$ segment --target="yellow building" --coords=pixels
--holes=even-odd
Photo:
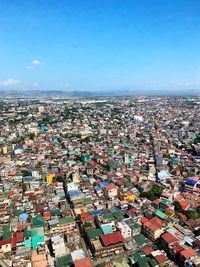
[[[49,173],[46,177],[46,181],[48,184],[52,184],[54,180],[55,174],[56,173]]]
[[[8,151],[7,146],[3,146],[5,147],[2,147],[2,152],[4,155],[8,153]]]
[[[136,197],[133,193],[129,192],[125,193],[120,193],[120,197],[119,195],[120,200],[125,200],[133,202],[135,201]]]

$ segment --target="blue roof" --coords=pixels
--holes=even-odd
[[[186,182],[187,185],[194,185],[198,182],[197,181],[190,179],[189,178]]]
[[[104,213],[104,211],[102,210],[95,210],[91,212],[90,213],[90,214],[95,215],[105,214]]]
[[[40,130],[44,131],[49,129],[48,128],[46,125],[41,125],[40,128]]]
[[[19,220],[24,221],[26,221],[28,218],[28,214],[26,213],[21,213],[19,216]]]
[[[108,185],[110,183],[106,182],[101,182],[100,185],[102,187],[104,187]]]
[[[43,209],[46,211],[51,211],[51,208],[49,207],[47,208]]]
[[[16,145],[15,150],[18,149],[23,149],[23,146],[17,146]]]
[[[70,197],[70,198],[81,195],[81,194],[80,190],[76,189],[72,190],[71,189],[68,193]]]
[[[101,228],[104,234],[112,233],[113,232],[112,225],[102,225]]]
[[[102,190],[102,187],[99,186],[95,186],[95,190],[98,191]]]
[[[27,179],[32,179],[32,176],[25,176],[22,178]]]

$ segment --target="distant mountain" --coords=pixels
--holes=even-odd
[[[67,93],[63,91],[59,90],[21,90],[23,91],[17,90],[0,90],[0,96],[35,96],[56,96],[67,95]]]
[[[7,96],[11,96],[16,97],[14,96],[41,97],[47,97],[60,96],[83,97],[104,96],[195,96],[200,95],[200,89],[189,89],[191,90],[186,89],[182,90],[178,89],[178,90],[167,89],[163,90],[153,89],[154,90],[148,89],[136,89],[134,90],[122,88],[123,89],[103,90],[104,91],[97,90],[99,91],[93,90],[76,90],[72,91],[56,90],[23,90],[23,91],[13,89],[11,90],[6,90],[0,89],[0,97]]]

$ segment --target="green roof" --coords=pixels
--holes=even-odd
[[[51,212],[51,216],[60,216],[62,213],[60,209],[53,209],[55,210],[51,210],[50,214]]]
[[[16,211],[15,209],[15,215],[18,216],[23,213],[25,212],[22,210],[17,209]]]
[[[141,224],[136,223],[132,225],[132,228],[137,229],[141,228]]]
[[[12,238],[12,233],[10,230],[9,232],[3,233],[3,240],[7,240]]]
[[[146,257],[145,253],[141,251],[138,252],[133,254],[132,257],[134,260],[135,261],[137,262],[140,261]]]
[[[66,224],[74,222],[74,218],[71,216],[66,216],[68,217],[60,218],[59,220],[59,224]]]
[[[29,238],[31,235],[31,226],[26,226],[24,229],[24,238]]]
[[[83,200],[83,204],[87,205],[88,204],[92,204],[92,200],[91,197],[87,197],[89,198],[84,198]]]
[[[143,234],[138,234],[140,235],[134,236],[135,241],[141,246],[147,243],[147,239],[146,238]]]
[[[82,177],[82,180],[86,182],[87,181],[89,181],[89,178],[87,177]]]
[[[4,234],[5,233],[10,231],[10,226],[6,226],[8,225],[5,226],[5,224],[2,228]]]
[[[41,215],[37,215],[39,216],[32,217],[32,222],[33,226],[36,226],[34,227],[39,226],[44,226],[45,224],[44,219]]]
[[[160,210],[156,210],[155,215],[163,219],[166,217],[166,214],[164,213]]]
[[[152,267],[154,267],[158,265],[157,261],[154,259],[149,257],[149,265]]]
[[[133,185],[132,184],[130,181],[125,181],[125,187],[129,187]]]
[[[147,259],[143,258],[145,259],[143,259],[140,261],[138,261],[138,266],[141,267],[150,267],[150,266]]]
[[[164,199],[162,199],[160,203],[164,205],[167,205],[169,201],[170,200]]]
[[[36,228],[32,228],[31,231],[31,237],[38,236],[44,236],[44,228],[43,227],[40,227]]]
[[[120,212],[117,212],[113,213],[113,215],[118,221],[122,221],[124,218],[122,213]]]
[[[56,267],[66,267],[71,266],[72,260],[71,254],[67,255],[56,258]]]
[[[103,214],[103,218],[105,219],[112,220],[114,219],[114,217],[112,213],[106,213],[108,214]]]
[[[103,233],[101,229],[94,229],[87,232],[88,237],[90,240],[101,236]]]

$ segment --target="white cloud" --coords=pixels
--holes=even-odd
[[[40,85],[36,82],[33,82],[32,86],[34,87],[38,87]]]
[[[21,81],[14,79],[10,78],[6,80],[1,82],[1,85],[6,87],[15,86],[19,84],[20,82]]]
[[[42,64],[40,60],[36,59],[35,59],[31,61],[29,65],[26,66],[26,69],[33,69],[35,66],[40,65]]]
[[[42,63],[38,60],[36,59],[32,61],[31,64],[32,65],[40,65]]]

